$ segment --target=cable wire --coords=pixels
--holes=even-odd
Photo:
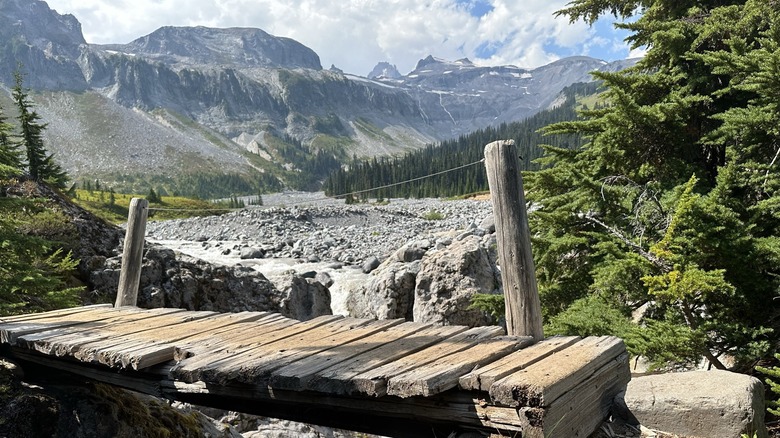
[[[460,170],[472,166],[482,163],[486,160],[483,158],[480,160],[453,168],[427,175],[422,176],[399,182],[362,190],[325,197],[290,203],[285,203],[285,206],[292,206],[329,200],[371,192],[401,185]],[[209,211],[239,211],[254,208],[250,205],[249,207],[233,208],[196,209],[183,209],[156,207],[151,207],[147,209],[150,211],[175,211],[186,212]],[[263,206],[253,206],[256,208]]]

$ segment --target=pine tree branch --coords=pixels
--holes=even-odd
[[[780,147],[778,147],[774,157],[770,163],[766,172],[763,184],[762,185],[762,189],[766,190],[766,185],[772,168],[780,156]],[[774,145],[777,146],[776,142],[773,142]]]
[[[695,330],[698,328],[698,324],[693,313],[693,311],[688,303],[683,302],[679,304],[680,309],[682,312],[687,325],[692,329]],[[703,354],[707,359],[711,365],[720,370],[727,370],[727,367],[711,352],[709,348],[705,346]]]
[[[584,215],[583,218],[592,223],[600,226],[607,230],[611,234],[616,237],[642,257],[658,268],[664,273],[671,272],[672,266],[655,255],[651,253],[632,241],[619,230],[608,225],[602,221],[590,215]]]

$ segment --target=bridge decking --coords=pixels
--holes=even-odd
[[[623,341],[613,337],[553,337],[535,344],[528,338],[503,336],[503,330],[497,327],[438,326],[394,320],[375,321],[326,315],[303,323],[268,312],[245,312],[232,314],[174,309],[141,309],[130,307],[91,306],[0,319],[0,339],[7,353],[21,359],[159,396],[279,417],[365,430],[393,432],[378,421],[386,420],[385,425],[442,423],[503,433],[522,432],[523,437],[545,436],[555,427],[555,436],[588,436],[606,416],[615,394],[625,387],[630,377]]]

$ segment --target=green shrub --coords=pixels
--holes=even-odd
[[[441,213],[435,210],[430,210],[430,211],[423,215],[423,219],[430,221],[438,220],[442,220],[445,216]]]
[[[780,367],[774,366],[769,368],[758,366],[757,365],[756,370],[768,376],[768,377],[765,381],[769,387],[770,391],[775,394],[776,399],[767,401],[767,411],[776,416],[780,416],[780,383],[777,382],[780,380]],[[777,353],[773,356],[780,362],[780,353]]]

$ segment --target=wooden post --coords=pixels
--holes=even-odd
[[[498,253],[506,306],[506,321],[508,334],[514,336],[530,336],[537,340],[543,339],[541,309],[535,274],[535,268],[531,250],[530,235],[522,181],[519,168],[518,152],[513,140],[502,140],[488,144],[485,148],[485,161],[495,220]]]
[[[141,271],[146,223],[148,212],[148,203],[147,199],[133,198],[130,203],[126,234],[124,242],[121,271],[115,307],[130,306],[136,306]]]

